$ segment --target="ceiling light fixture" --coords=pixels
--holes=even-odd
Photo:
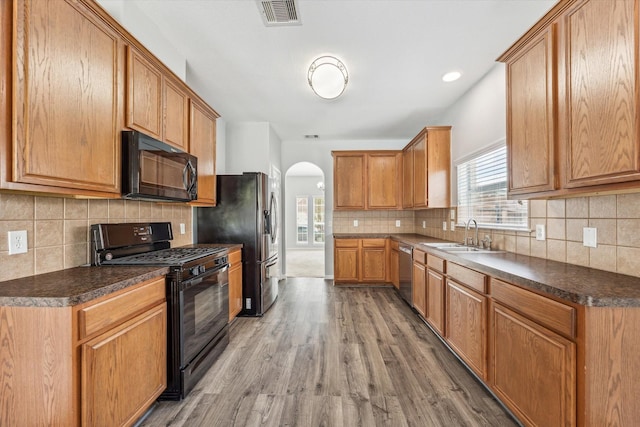
[[[349,80],[348,72],[345,65],[338,59],[333,56],[321,56],[314,60],[310,66],[308,72],[308,82],[315,94],[324,99],[335,99],[343,93]]]
[[[445,82],[452,82],[459,79],[461,77],[462,73],[458,71],[451,71],[453,72],[449,72],[443,75],[442,80]]]

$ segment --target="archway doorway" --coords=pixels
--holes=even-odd
[[[325,230],[324,174],[318,166],[309,162],[300,162],[290,166],[285,175],[285,231],[286,273],[287,277],[324,277],[325,268],[324,264]]]

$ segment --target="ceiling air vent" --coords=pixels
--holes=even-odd
[[[298,9],[298,0],[256,0],[263,21],[266,26],[277,26],[300,25],[301,21]]]

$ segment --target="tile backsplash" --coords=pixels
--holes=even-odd
[[[480,229],[479,237],[490,236],[492,240],[492,247],[501,250],[640,277],[640,193],[529,201],[529,224],[532,231],[538,223],[546,226],[546,241],[536,241],[535,232],[524,232]],[[345,211],[333,212],[333,228],[336,233],[415,233],[446,240],[463,242],[465,229],[458,227],[452,232],[450,226],[450,209],[433,209],[417,211],[386,211],[380,212],[358,211]],[[595,227],[597,231],[597,248],[583,247],[583,227]],[[403,220],[399,229],[393,226],[396,218]],[[353,227],[353,219],[359,219],[358,227]],[[447,232],[442,229],[443,221],[447,221]]]
[[[181,204],[163,204],[143,201],[91,199],[80,199],[18,195],[10,193],[0,193],[0,281],[60,270],[81,265],[89,262],[89,229],[91,224],[148,221],[171,221],[174,234],[173,247],[192,243],[192,207]],[[27,230],[28,252],[24,254],[8,255],[8,231]],[[185,223],[186,234],[180,235],[179,223]]]

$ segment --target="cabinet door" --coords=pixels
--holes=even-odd
[[[554,59],[555,27],[549,27],[546,31],[534,39],[515,57],[507,65],[507,146],[509,182],[509,194],[522,194],[555,190],[555,160],[554,153],[555,147],[554,128],[556,112],[555,107],[555,96],[556,80]]]
[[[365,154],[361,153],[351,153],[347,154],[334,154],[334,209],[338,210],[343,209],[365,209]]]
[[[450,155],[450,126],[442,126],[440,127],[429,127],[427,131],[427,164],[425,173],[426,177],[426,205],[430,208],[444,208],[450,206],[450,172],[451,168]]]
[[[402,165],[402,157],[401,153],[373,153],[367,155],[367,208],[374,209],[398,209],[400,206],[400,194],[399,190],[400,176],[400,172]]]
[[[162,72],[133,47],[127,46],[127,127],[138,130],[159,140],[162,140]]]
[[[181,89],[181,85],[166,77],[163,80],[163,108],[164,112],[163,123],[163,141],[187,152],[189,151],[188,142],[188,114],[189,110],[188,97],[185,91]]]
[[[491,365],[492,373],[492,386],[497,395],[515,414],[525,425],[538,426],[576,426],[576,347],[574,343],[510,310],[495,302],[492,306],[492,322],[491,335],[492,357]]]
[[[427,136],[426,132],[413,143],[413,169],[414,173],[413,190],[413,207],[427,207]]]
[[[487,367],[487,353],[486,349],[487,331],[487,297],[453,281],[447,279],[446,312],[446,340],[454,350],[476,373],[481,379],[486,379]]]
[[[413,199],[414,167],[414,152],[413,145],[410,145],[404,149],[402,153],[402,168],[403,172],[402,203],[403,208],[409,208],[413,207]]]
[[[399,250],[391,250],[390,259],[390,271],[391,281],[395,288],[399,289]]]
[[[216,116],[207,108],[192,100],[190,102],[190,138],[189,145],[191,154],[197,157],[198,161],[197,169],[198,175],[198,200],[192,204],[211,206],[215,206],[216,202],[216,187],[215,164],[216,138]]]
[[[422,317],[426,317],[427,310],[426,307],[426,271],[425,266],[417,262],[413,262],[412,291],[412,300],[413,306]]]
[[[362,239],[362,250],[361,280],[364,282],[371,282],[384,283],[386,280],[386,243],[384,239]]]
[[[166,302],[133,319],[83,344],[81,348],[81,378],[82,426],[115,426],[130,425],[144,413],[166,387],[167,315]]]
[[[75,195],[93,191],[120,194],[120,133],[123,123],[121,86],[124,73],[124,46],[118,35],[80,2],[64,1],[33,1],[23,0],[14,2],[15,12],[14,67],[13,83],[14,159],[12,181],[17,182],[88,191],[74,191]]]
[[[566,105],[559,103],[563,110],[560,117],[567,121],[560,126],[561,141],[566,141],[566,187],[570,188],[627,181],[640,179],[640,137],[638,129],[638,109],[640,98],[637,79],[639,74],[638,25],[640,11],[636,1],[630,0],[608,2],[597,0],[579,2],[564,14],[562,35],[565,51],[560,50],[562,60],[566,59],[559,71],[559,75],[565,77]]]
[[[335,281],[349,281],[358,282],[358,256],[359,248],[335,248]]]
[[[233,320],[242,309],[242,259],[241,250],[237,250],[229,253],[229,264],[230,262],[229,271],[229,321]]]
[[[445,287],[443,275],[431,269],[427,269],[426,290],[426,302],[427,304],[426,319],[433,328],[443,337],[445,333],[445,320],[444,316],[445,302]]]

